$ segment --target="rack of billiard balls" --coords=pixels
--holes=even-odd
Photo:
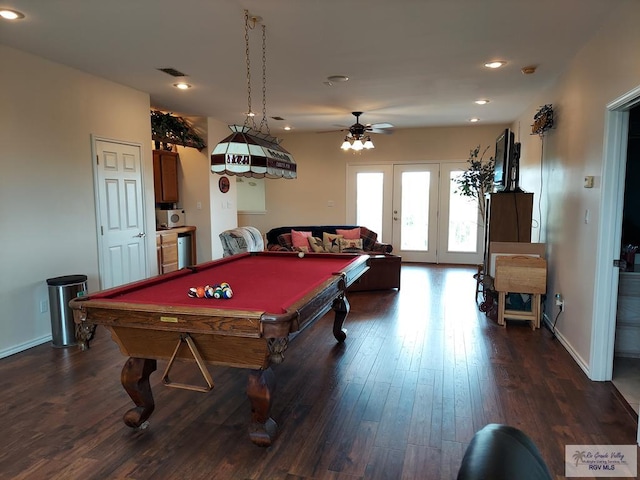
[[[229,299],[233,297],[233,292],[229,284],[225,282],[219,284],[194,287],[189,288],[187,295],[192,298],[224,299]]]

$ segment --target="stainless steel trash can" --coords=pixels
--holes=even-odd
[[[54,347],[64,347],[76,345],[75,327],[72,310],[69,306],[70,300],[87,292],[87,275],[68,275],[47,279],[51,318],[52,338],[52,343]]]

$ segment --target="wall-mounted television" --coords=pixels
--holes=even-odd
[[[515,135],[508,129],[504,129],[496,139],[495,146],[494,186],[496,191],[501,191],[505,189],[508,183],[510,160],[510,146],[514,143]]]
[[[515,136],[513,132],[508,129],[504,129],[496,139],[495,151],[494,186],[496,192],[507,192],[520,191],[519,184],[519,168],[520,144],[515,142]]]

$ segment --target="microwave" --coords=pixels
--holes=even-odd
[[[169,210],[156,209],[156,216],[157,226],[164,229],[185,226],[185,214],[184,210],[180,209],[167,209]]]

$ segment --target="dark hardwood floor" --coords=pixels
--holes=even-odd
[[[90,351],[52,348],[49,343],[0,360],[0,479],[340,479],[454,479],[472,434],[488,423],[506,423],[521,429],[535,441],[555,478],[564,478],[565,444],[636,444],[636,420],[610,382],[591,382],[547,329],[532,331],[528,325],[512,323],[503,329],[479,312],[474,301],[474,268],[404,265],[401,291],[350,294],[351,310],[346,323],[348,338],[343,345],[335,344],[330,313],[292,341],[284,363],[275,368],[278,383],[272,413],[280,428],[280,435],[269,449],[252,445],[246,432],[250,407],[245,395],[246,370],[211,367],[215,389],[207,394],[163,387],[159,381],[166,364],[161,362],[151,378],[157,407],[146,430],[134,431],[124,425],[121,415],[133,405],[120,384],[120,371],[125,360],[105,329],[99,329]],[[198,379],[192,365],[181,374]]]

